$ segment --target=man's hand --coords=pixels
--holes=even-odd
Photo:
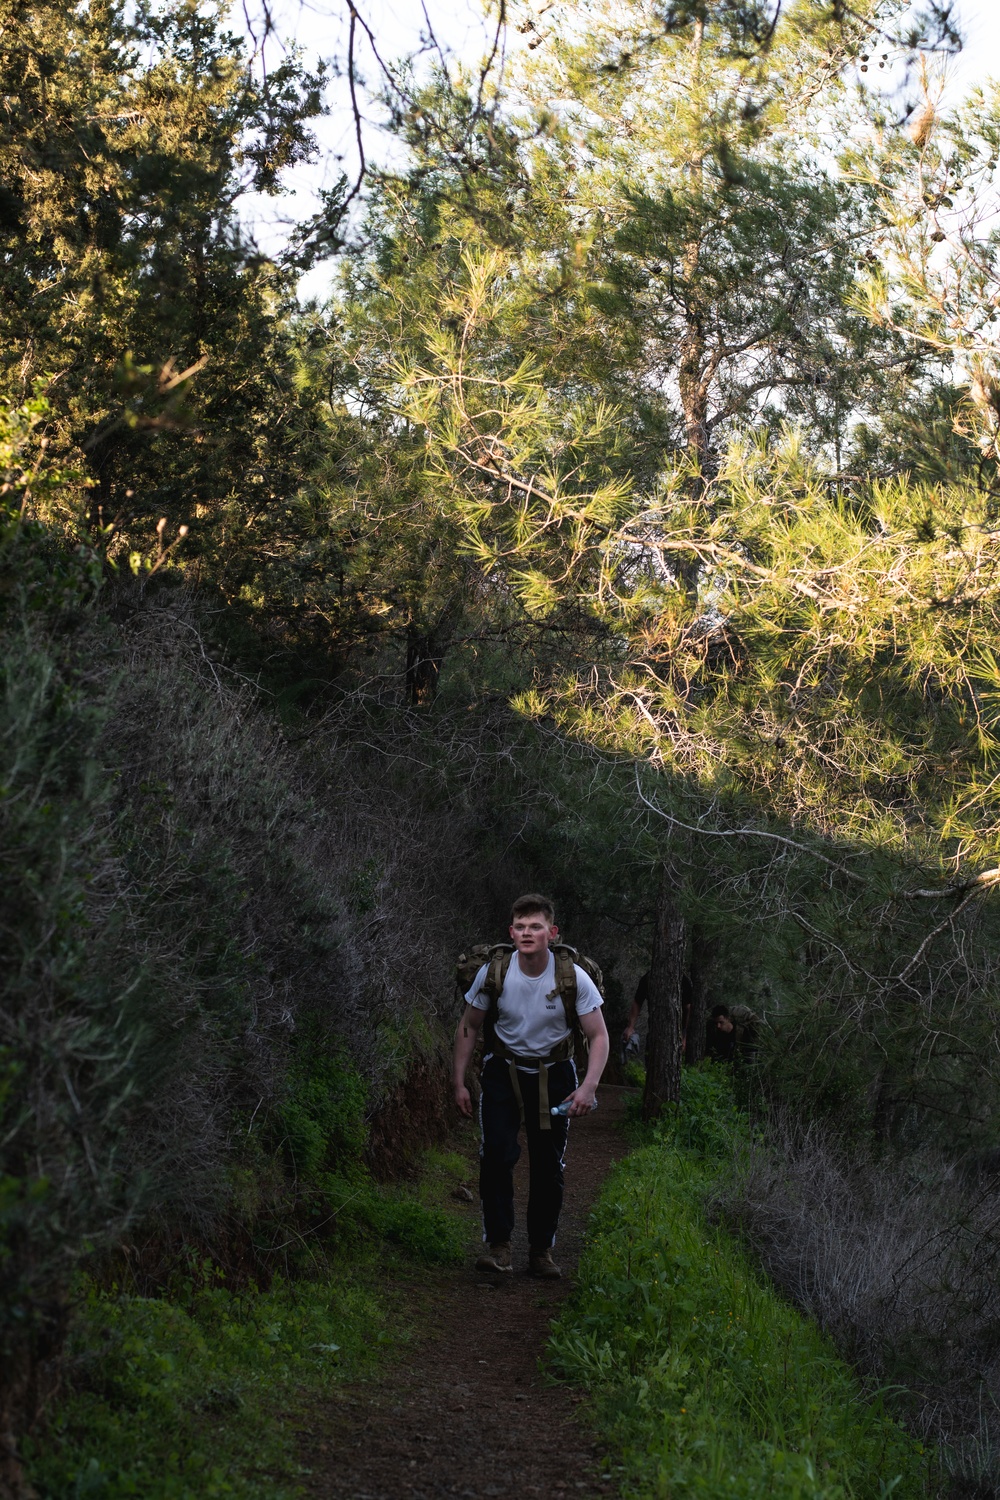
[[[467,1117],[472,1117],[473,1113],[473,1108],[471,1095],[469,1089],[463,1085],[456,1085],[454,1091],[456,1104],[460,1112]]]
[[[453,1058],[453,1082],[455,1102],[461,1114],[466,1117],[471,1117],[473,1113],[471,1096],[465,1084],[467,1069],[471,1061],[477,1037],[486,1018],[486,1012],[466,1004],[456,1031]]]
[[[570,1106],[568,1112],[569,1117],[576,1117],[588,1114],[592,1111],[596,1093],[596,1087],[587,1085],[586,1081],[566,1098]]]

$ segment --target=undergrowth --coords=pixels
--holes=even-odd
[[[331,1237],[310,1244],[302,1234],[291,1278],[276,1278],[266,1290],[251,1286],[232,1291],[212,1261],[193,1261],[177,1272],[161,1297],[137,1296],[114,1284],[81,1283],[66,1352],[66,1390],[39,1434],[23,1446],[29,1477],[42,1500],[216,1500],[289,1500],[302,1493],[294,1436],[294,1416],[336,1381],[356,1379],[408,1339],[404,1309],[393,1289],[407,1267],[460,1260],[468,1230],[458,1214],[441,1206],[455,1179],[452,1160],[435,1153],[413,1189],[385,1191],[360,1174],[331,1205]]]
[[[741,1155],[714,1206],[722,1220],[749,1245],[772,1280],[790,1300],[823,1327],[867,1380],[899,1387],[898,1405],[912,1431],[934,1446],[954,1497],[1000,1494],[1000,1254],[998,1154],[989,1150],[960,1157],[928,1147],[900,1151],[848,1148],[823,1123],[798,1121],[783,1109],[770,1108],[760,1139]]]
[[[151,1500],[188,1500],[226,1496],[280,1500],[298,1493],[292,1431],[282,1416],[301,1394],[366,1369],[389,1338],[385,1300],[352,1278],[302,1284],[277,1282],[266,1292],[230,1293],[222,1284],[210,1285],[210,1277],[191,1299],[130,1297],[88,1286],[80,1306],[67,1352],[73,1392],[39,1442],[24,1445],[30,1479],[43,1496],[68,1500],[141,1496]]]
[[[549,1352],[555,1374],[588,1389],[598,1430],[618,1460],[623,1497],[731,1497],[735,1500],[845,1500],[926,1495],[927,1455],[889,1415],[879,1394],[867,1395],[826,1338],[773,1291],[735,1240],[707,1220],[703,1203],[725,1169],[738,1135],[746,1128],[719,1068],[686,1072],[684,1106],[613,1172],[598,1202],[579,1273],[580,1288],[554,1326]]]

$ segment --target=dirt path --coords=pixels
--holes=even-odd
[[[528,1277],[522,1212],[528,1165],[524,1156],[515,1174],[519,1194],[514,1276],[487,1278],[471,1269],[479,1239],[478,1203],[469,1205],[469,1260],[465,1270],[426,1274],[413,1288],[422,1335],[406,1350],[405,1365],[384,1371],[376,1381],[336,1390],[313,1414],[309,1432],[302,1436],[302,1459],[311,1471],[306,1492],[317,1500],[434,1500],[444,1497],[519,1499],[524,1496],[611,1496],[615,1487],[599,1473],[593,1439],[574,1417],[576,1399],[570,1391],[547,1384],[539,1365],[552,1319],[570,1291],[589,1209],[610,1166],[626,1149],[615,1123],[620,1119],[625,1090],[605,1086],[597,1113],[571,1128],[566,1174],[567,1193],[555,1255],[565,1274],[560,1282],[542,1282]]]

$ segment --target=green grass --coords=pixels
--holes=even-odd
[[[407,1314],[398,1285],[416,1265],[448,1265],[461,1255],[469,1229],[459,1213],[447,1204],[456,1161],[437,1153],[411,1191],[379,1189],[363,1178],[345,1195],[336,1238],[300,1257],[309,1274],[273,1282],[268,1290],[230,1291],[210,1261],[179,1271],[167,1295],[155,1298],[136,1297],[117,1287],[83,1283],[70,1334],[64,1393],[38,1437],[23,1447],[29,1476],[43,1500],[216,1500],[291,1500],[302,1493],[294,1433],[297,1416],[335,1383],[370,1373],[384,1357],[398,1358],[407,1338]]]
[[[348,1279],[304,1284],[275,1283],[269,1291],[234,1295],[220,1285],[203,1287],[183,1307],[170,1298],[147,1299],[89,1288],[76,1317],[70,1346],[72,1391],[36,1446],[25,1447],[30,1477],[42,1496],[68,1500],[133,1496],[151,1500],[207,1500],[225,1496],[279,1500],[298,1494],[292,1434],[283,1417],[304,1393],[369,1367],[389,1335],[384,1298]]]
[[[554,1327],[549,1350],[554,1374],[588,1389],[599,1433],[607,1443],[625,1497],[720,1500],[872,1500],[892,1494],[897,1500],[926,1494],[927,1455],[887,1414],[881,1399],[866,1397],[854,1375],[819,1331],[778,1296],[733,1238],[707,1221],[703,1205],[743,1126],[718,1069],[685,1076],[685,1109],[614,1171],[599,1200],[581,1267],[579,1289]]]

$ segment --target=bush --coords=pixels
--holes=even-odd
[[[307,1025],[296,1041],[281,1098],[276,1109],[276,1128],[294,1174],[305,1184],[314,1181],[325,1167],[347,1175],[361,1162],[366,1140],[365,1116],[366,1086],[351,1062],[337,1048],[332,1039],[319,1036],[316,1027]]]
[[[63,1294],[67,1278],[85,1250],[120,1235],[148,1199],[147,1185],[128,1165],[128,1141],[138,1118],[136,1080],[149,1065],[154,993],[149,972],[123,955],[120,929],[113,921],[95,928],[92,919],[115,867],[113,781],[101,762],[112,670],[107,632],[95,627],[90,608],[99,574],[94,557],[21,516],[30,485],[37,501],[71,489],[79,477],[48,465],[36,431],[45,414],[44,401],[0,414],[0,808],[0,1138],[0,1410],[5,1421],[37,1400],[44,1363],[58,1348],[64,1322]]]

